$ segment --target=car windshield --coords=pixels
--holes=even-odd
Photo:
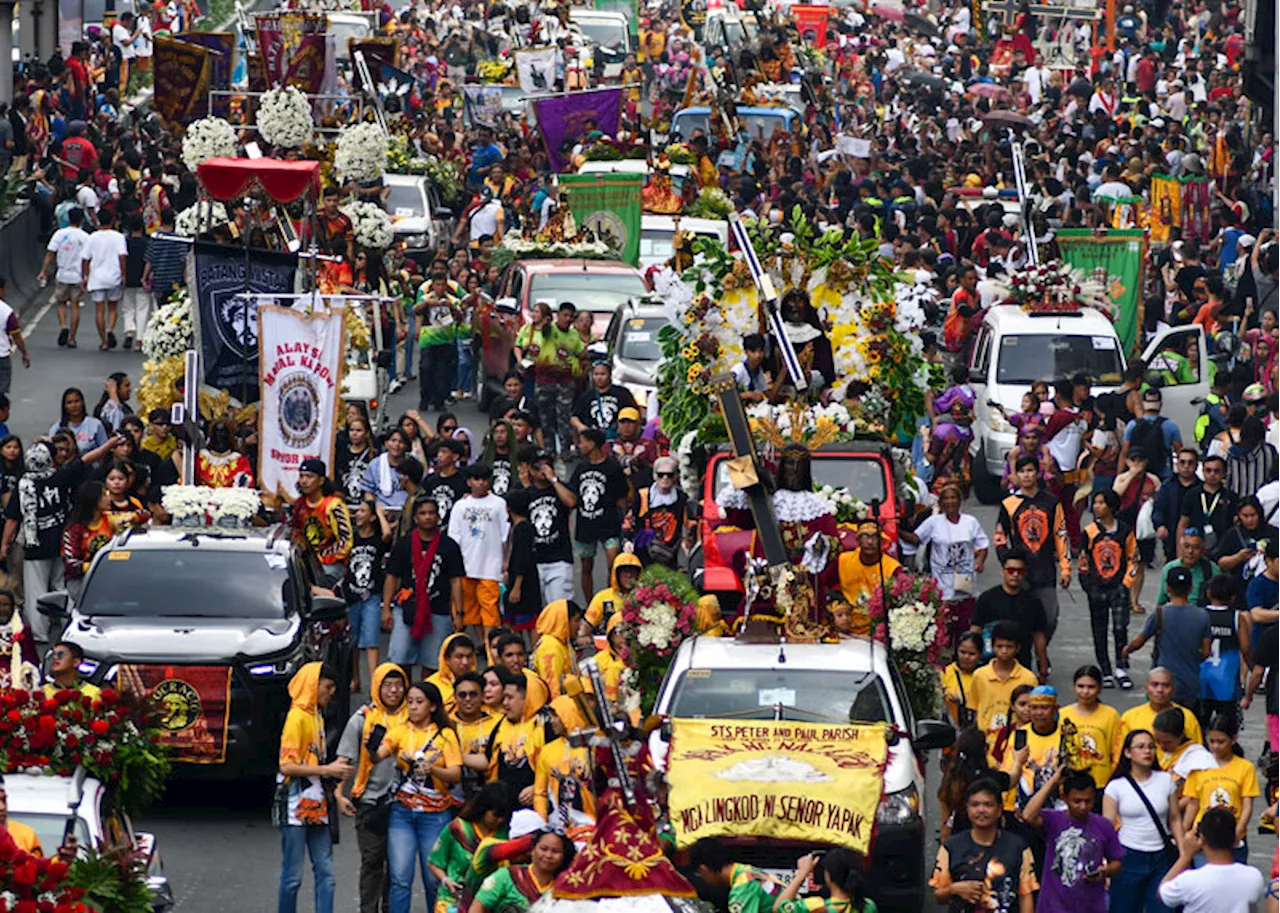
[[[1040,380],[1052,380],[1059,377],[1069,377],[1079,372],[1087,373],[1099,386],[1120,384],[1123,367],[1115,336],[1096,336],[1036,334],[1003,336],[1000,340],[996,376],[997,384],[1024,385]]]
[[[740,125],[747,133],[750,138],[760,138],[769,139],[775,132],[787,130],[787,121],[784,115],[762,114],[739,115]]]
[[[425,215],[423,196],[419,188],[415,185],[392,185],[387,199],[386,208],[391,215],[397,217],[420,217]]]
[[[29,813],[18,810],[11,805],[8,812],[9,817],[33,829],[45,857],[50,858],[56,854],[57,850],[62,844],[68,818],[66,814]],[[75,824],[75,834],[79,847],[93,847],[92,838],[84,819],[77,817]]]
[[[629,318],[623,325],[618,348],[618,357],[625,359],[639,361],[660,361],[662,355],[658,337],[659,330],[668,323],[665,317]]]
[[[640,245],[640,258],[666,260],[674,254],[673,243],[675,228],[652,228],[642,230]],[[720,236],[713,232],[695,232],[696,237],[720,241]]]
[[[79,611],[86,615],[154,617],[281,618],[285,613],[285,593],[288,582],[287,561],[282,555],[244,552],[198,545],[171,549],[115,549],[94,566],[79,602]]]
[[[592,271],[589,267],[585,270],[536,274],[532,277],[529,294],[529,301],[552,300],[557,305],[566,301],[574,303],[579,309],[594,312],[614,312],[619,305],[644,296],[648,291],[643,279],[638,274],[624,273],[605,273]]]
[[[573,23],[598,47],[610,50],[614,52],[626,53],[627,49],[628,33],[626,26],[615,22],[597,21],[589,21],[574,19]]]
[[[811,463],[813,480],[815,484],[848,489],[852,495],[866,503],[876,500],[884,501],[886,497],[884,470],[880,462],[869,455],[859,456],[844,455],[825,457],[816,454]],[[719,460],[716,465],[713,491],[718,494],[728,482],[728,460]]]
[[[673,718],[695,718],[774,719],[781,704],[780,720],[838,722],[886,722],[892,720],[886,686],[874,673],[824,670],[692,669],[683,673],[676,686],[668,713]]]

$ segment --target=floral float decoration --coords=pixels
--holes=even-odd
[[[138,401],[143,415],[157,408],[167,409],[180,398],[177,383],[185,374],[184,354],[194,346],[194,327],[190,289],[182,288],[174,291],[167,302],[154,312],[140,343],[144,355],[143,374],[139,384]]]
[[[1117,314],[1105,283],[1081,269],[1075,268],[1059,260],[1053,260],[1042,264],[1024,267],[1018,273],[996,285],[997,294],[1002,296],[1004,303],[1017,305],[1028,311],[1043,313],[1056,311],[1073,312],[1085,307],[1096,309],[1114,321]]]
[[[205,200],[196,203],[183,210],[175,216],[174,229],[176,234],[190,238],[194,238],[230,222],[230,216],[223,203]]]
[[[943,618],[941,592],[931,575],[914,575],[900,569],[886,583],[858,601],[854,608],[854,633],[870,633],[873,638],[887,646],[900,674],[916,719],[936,717],[940,711],[942,691],[940,671],[944,664],[948,641]]]
[[[227,528],[247,528],[260,509],[261,502],[259,493],[255,489],[236,487],[218,488],[190,485],[172,485],[163,488],[161,503],[166,512],[171,515],[173,525],[180,527],[202,527],[210,525]]]
[[[502,84],[513,69],[513,61],[507,58],[490,58],[478,63],[477,74],[482,82],[493,84]]]
[[[41,691],[7,690],[0,693],[0,771],[69,776],[80,766],[90,775],[111,787],[109,799],[117,810],[133,816],[162,794],[171,765],[159,743],[160,730],[154,704],[139,695],[105,687],[98,698],[90,698],[78,691],[62,689],[49,698]]]
[[[57,913],[92,913],[93,909],[85,901],[85,890],[69,881],[70,867],[62,859],[34,856],[18,848],[12,837],[6,832],[0,835],[0,913],[36,913],[49,909]]]
[[[389,215],[378,205],[362,201],[353,201],[342,205],[341,210],[352,222],[355,241],[359,246],[368,250],[382,250],[388,247],[394,239],[394,229]]]
[[[263,139],[274,147],[285,148],[299,148],[312,137],[314,130],[314,123],[310,101],[304,93],[292,86],[271,88],[260,97],[256,120],[257,128]]]
[[[655,564],[643,571],[635,589],[627,595],[621,607],[622,623],[626,627],[628,644],[621,659],[634,671],[626,680],[629,691],[640,694],[644,714],[650,713],[672,657],[683,640],[696,634],[697,594],[684,575]]]
[[[412,145],[410,139],[400,134],[393,134],[388,141],[386,163],[386,172],[394,174],[426,174],[428,166],[427,157],[420,155]]]
[[[338,138],[333,165],[335,170],[342,178],[358,181],[366,181],[380,178],[387,169],[388,141],[381,128],[375,123],[361,123],[344,128]]]
[[[220,117],[206,117],[192,122],[188,127],[182,141],[181,156],[184,163],[190,171],[195,172],[200,164],[213,157],[232,157],[236,155],[237,141],[235,130],[228,121]]]

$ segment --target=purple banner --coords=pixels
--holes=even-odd
[[[532,100],[536,121],[553,169],[556,173],[566,171],[569,162],[572,146],[582,140],[590,129],[597,129],[607,136],[616,136],[620,125],[623,89],[618,87],[572,93]],[[594,128],[587,123],[594,119]]]
[[[211,74],[208,88],[212,90],[227,90],[231,88],[236,36],[231,33],[193,32],[183,32],[176,36],[181,40],[207,48],[212,52],[210,56]],[[208,113],[225,118],[229,116],[230,108],[230,96],[223,96],[216,101],[211,112],[207,111],[209,99],[200,99],[199,116],[204,116]]]

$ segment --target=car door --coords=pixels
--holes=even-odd
[[[1174,421],[1179,427],[1182,440],[1187,443],[1193,442],[1196,419],[1209,389],[1208,376],[1208,362],[1203,328],[1199,325],[1166,328],[1154,338],[1144,351],[1143,355],[1149,374],[1156,371],[1161,379],[1163,400],[1162,415]],[[1178,357],[1186,361],[1182,370],[1172,370],[1175,365],[1180,367],[1184,364]]]

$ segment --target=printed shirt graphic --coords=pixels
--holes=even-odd
[[[1256,769],[1250,761],[1244,758],[1234,757],[1227,764],[1212,768],[1193,771],[1187,775],[1183,788],[1183,795],[1199,799],[1199,807],[1194,824],[1198,824],[1207,809],[1222,807],[1229,808],[1237,817],[1241,811],[1243,797],[1258,797],[1260,792]]]
[[[462,553],[466,576],[472,579],[501,580],[505,544],[509,530],[508,511],[504,500],[496,495],[491,494],[483,498],[466,497],[459,501],[451,514],[448,529],[449,537],[459,544]]]
[[[617,508],[617,501],[626,495],[626,478],[619,463],[613,457],[608,457],[597,465],[584,460],[575,469],[569,486],[578,496],[575,538],[581,542],[596,541],[618,535],[621,526]]]
[[[1082,823],[1072,820],[1067,812],[1049,809],[1042,812],[1046,843],[1050,849],[1046,857],[1038,909],[1047,913],[1107,913],[1106,880],[1089,881],[1086,875],[1100,869],[1107,860],[1120,858],[1123,854],[1115,827],[1100,815],[1092,814]]]
[[[318,765],[323,763],[324,748],[322,730],[317,728],[315,716],[292,708],[288,713],[282,733],[279,759],[281,764]],[[290,781],[287,812],[287,824],[296,826],[323,825],[328,823],[327,799],[319,777],[287,778],[277,773],[277,782]]]
[[[535,380],[538,384],[567,382],[573,380],[577,363],[577,358],[585,348],[582,338],[572,326],[568,330],[562,331],[553,323],[542,331],[542,342],[535,360]]]
[[[934,871],[929,884],[937,889],[962,881],[981,881],[984,888],[982,896],[976,906],[957,896],[951,897],[948,909],[953,913],[1017,913],[1020,897],[1034,892],[1038,887],[1034,872],[1034,862],[1031,851],[1021,838],[1006,831],[998,831],[991,846],[978,845],[968,830],[950,838],[939,849]]]
[[[542,489],[534,487],[530,489],[530,520],[534,534],[534,555],[539,563],[572,560],[569,539],[568,513],[553,487]]]
[[[346,587],[349,598],[352,603],[362,601],[381,592],[383,576],[383,564],[387,550],[379,532],[367,537],[357,535],[349,556],[346,577]]]
[[[419,811],[442,811],[452,806],[451,787],[442,780],[430,774],[431,766],[461,766],[461,753],[456,735],[452,729],[438,730],[434,724],[429,724],[423,729],[405,721],[386,734],[385,743],[391,746],[402,780],[396,792],[396,799],[408,808]]]
[[[510,457],[496,455],[491,466],[492,472],[491,490],[493,494],[501,496],[507,493],[511,489],[512,471]]]

